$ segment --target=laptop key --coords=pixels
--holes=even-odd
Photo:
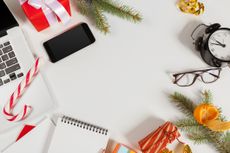
[[[10,42],[8,41],[6,42],[2,45],[6,46],[10,45]]]
[[[20,65],[19,64],[15,64],[17,65],[14,65],[10,67],[5,69],[6,73],[7,74],[8,74],[20,69]]]
[[[0,57],[0,62],[1,64],[2,60]]]
[[[11,80],[15,80],[17,77],[15,73],[10,74],[9,76]]]
[[[15,57],[15,53],[13,51],[9,53],[8,52],[8,56],[11,58]]]
[[[2,69],[0,72],[0,77],[5,76],[5,73]]]
[[[3,53],[0,49],[0,57]]]
[[[25,74],[21,73],[20,73],[16,76],[19,78],[23,76]]]
[[[3,46],[4,45],[0,44],[0,48],[3,48]]]
[[[18,62],[16,58],[14,58],[6,62],[6,64],[8,67],[17,63]]]
[[[2,60],[5,61],[9,59],[7,54],[2,56]]]
[[[5,63],[1,63],[0,65],[0,69],[5,69],[6,67]]]
[[[5,81],[4,79],[4,84],[6,84],[10,82],[10,79],[6,79]]]
[[[4,53],[5,54],[13,50],[14,49],[10,46],[8,46],[2,49],[2,50]]]
[[[3,84],[3,82],[1,78],[0,80],[0,86],[4,85]]]

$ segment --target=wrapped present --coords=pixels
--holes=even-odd
[[[180,134],[176,126],[175,126],[170,122],[166,122],[165,124],[161,126],[156,130],[152,132],[143,139],[140,142],[139,140],[139,145],[143,153],[160,153],[165,149],[168,144],[173,142],[176,139],[180,137]]]
[[[26,15],[31,22],[37,30],[38,32],[47,28],[51,25],[60,21],[65,24],[69,22],[71,14],[70,4],[69,0],[19,0],[21,6]]]
[[[115,150],[114,148],[113,153],[137,153],[137,152],[130,148],[122,144],[118,144],[115,146]]]

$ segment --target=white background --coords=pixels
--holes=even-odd
[[[223,108],[223,112],[226,116],[230,116],[229,108],[230,106],[230,73],[229,68],[224,69],[219,80],[215,83],[206,85],[198,81],[191,87],[187,88],[181,88],[174,85],[170,73],[209,67],[201,60],[198,52],[194,51],[190,34],[195,26],[200,23],[204,23],[209,24],[217,22],[221,23],[224,27],[230,27],[230,22],[229,18],[230,8],[230,0],[215,0],[203,1],[206,9],[204,14],[200,16],[195,16],[181,13],[176,6],[177,0],[127,0],[123,2],[132,6],[142,13],[144,20],[139,24],[133,24],[116,17],[106,14],[111,27],[111,33],[106,35],[99,32],[86,17],[79,14],[76,9],[76,4],[72,0],[72,12],[73,16],[70,24],[67,26],[60,24],[55,25],[48,29],[39,33],[36,31],[27,19],[16,0],[5,0],[17,19],[33,52],[40,56],[45,57],[48,61],[48,57],[42,45],[47,40],[69,28],[81,22],[87,22],[92,30],[96,38],[96,43],[55,64],[48,62],[45,67],[45,77],[58,105],[56,112],[63,113],[84,120],[101,125],[110,129],[112,133],[111,138],[138,148],[137,142],[151,131],[159,126],[166,121],[174,121],[177,119],[186,117],[169,101],[168,95],[176,91],[181,92],[191,97],[196,102],[200,102],[200,97],[199,92],[204,89],[209,89],[214,93],[215,104]],[[185,138],[181,139],[190,144],[194,153],[202,152],[215,153],[215,149],[210,145],[195,145]],[[10,138],[6,133],[5,135],[0,136],[0,142],[3,142]]]

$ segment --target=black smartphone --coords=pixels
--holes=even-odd
[[[82,24],[78,25],[71,29],[47,41],[43,44],[50,58],[51,62],[55,63],[56,62],[72,54],[89,45],[95,42],[95,39],[91,31],[86,23],[80,23]]]

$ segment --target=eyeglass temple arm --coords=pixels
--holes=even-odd
[[[208,27],[208,25],[203,24],[199,24],[193,31],[191,35],[191,37],[194,41],[196,39],[193,37],[195,32],[198,31],[196,30],[202,26]]]

